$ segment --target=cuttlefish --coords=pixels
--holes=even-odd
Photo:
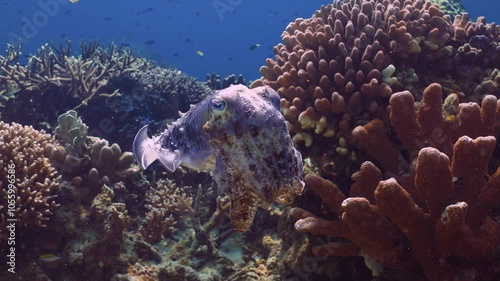
[[[283,116],[280,112],[280,98],[278,93],[268,86],[264,86],[250,89],[242,85],[233,85],[225,89],[215,91],[185,113],[158,136],[149,139],[146,126],[140,129],[134,140],[133,151],[137,161],[143,170],[158,159],[168,171],[173,172],[181,165],[196,170],[210,171],[217,184],[229,198],[231,203],[230,216],[233,227],[239,232],[244,232],[249,228],[259,207],[266,209],[273,202],[288,204],[292,202],[295,196],[301,193],[304,186],[302,157],[300,153],[293,145]]]

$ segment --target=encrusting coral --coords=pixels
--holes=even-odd
[[[35,130],[31,127],[19,125],[15,123],[9,124],[0,121],[0,188],[0,229],[3,233],[6,223],[6,219],[16,219],[16,225],[24,226],[28,225],[41,227],[46,226],[46,222],[58,205],[56,200],[58,187],[61,181],[61,176],[48,158],[44,157],[44,151],[46,147],[55,143],[54,138],[42,131]],[[7,204],[9,195],[14,195],[14,204]],[[11,187],[9,179],[15,180]],[[12,206],[13,212],[8,211]],[[10,194],[9,189],[15,192]]]
[[[371,259],[384,266],[402,270],[415,270],[415,262],[421,266],[429,280],[454,280],[472,270],[479,276],[490,276],[492,272],[487,263],[497,259],[495,254],[500,241],[500,225],[490,213],[500,205],[500,167],[490,164],[496,144],[496,137],[500,131],[500,101],[492,95],[484,97],[481,107],[474,103],[459,103],[456,95],[450,95],[443,104],[440,84],[432,84],[426,89],[421,103],[415,112],[413,96],[407,91],[393,94],[390,101],[390,123],[402,145],[398,146],[391,142],[381,120],[374,120],[366,125],[357,127],[353,132],[354,137],[381,166],[381,171],[371,162],[362,163],[360,170],[351,177],[354,182],[347,198],[332,182],[313,175],[306,176],[306,185],[322,198],[325,205],[340,218],[335,221],[325,220],[301,208],[292,209],[291,215],[298,220],[294,226],[298,231],[346,238],[352,241],[347,243],[335,242],[313,248],[316,254],[343,256],[364,255],[374,274],[380,274],[382,270]]]

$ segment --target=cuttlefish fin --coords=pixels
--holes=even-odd
[[[143,170],[144,170],[152,163],[158,158],[156,153],[152,150],[153,143],[152,139],[149,138],[147,134],[147,125],[139,130],[134,139],[133,144],[133,153],[135,157],[136,161]]]
[[[253,221],[258,207],[261,204],[256,196],[245,196],[249,194],[243,194],[235,198],[231,198],[231,208],[230,213],[231,223],[233,227],[237,232],[242,233],[248,230],[251,225]]]
[[[175,171],[178,166],[180,165],[180,161],[177,153],[166,150],[160,150],[155,146],[153,141],[147,134],[147,125],[139,130],[134,139],[133,146],[133,153],[138,164],[144,170],[155,161],[158,160],[165,166],[165,168],[171,172]]]
[[[164,151],[162,149],[162,152],[160,153],[156,151],[153,148],[153,150],[156,154],[158,159],[163,166],[170,172],[174,172],[182,162],[179,159],[179,155],[176,151],[172,152],[168,150]]]

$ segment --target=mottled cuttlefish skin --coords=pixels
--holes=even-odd
[[[233,227],[241,233],[248,229],[252,222],[258,207],[266,208],[274,201],[287,205],[292,202],[295,196],[301,193],[304,185],[302,173],[303,167],[301,154],[294,147],[286,126],[285,120],[279,109],[280,98],[277,92],[266,86],[249,89],[243,86],[233,86],[227,91],[220,91],[218,98],[223,99],[227,105],[225,112],[214,116],[204,126],[205,131],[208,135],[216,156],[216,166],[213,172],[213,176],[218,185],[229,197],[231,201],[231,210],[230,214]]]
[[[150,139],[147,134],[147,126],[141,128],[134,139],[133,148],[133,152],[137,161],[142,169],[146,169],[153,162],[158,159],[168,171],[173,172],[181,165],[193,169],[205,171],[212,171],[214,164],[214,152],[211,146],[207,135],[203,129],[204,124],[211,118],[210,105],[211,100],[207,98],[196,105],[174,122],[162,133],[158,136]]]
[[[214,179],[223,192],[230,198],[231,204],[230,215],[233,227],[239,232],[245,232],[251,225],[258,207],[267,208],[273,201],[288,205],[304,188],[302,158],[299,151],[294,148],[283,116],[280,112],[279,94],[267,86],[250,89],[242,85],[233,85],[228,88],[213,93],[186,113],[159,136],[151,139],[147,135],[147,127],[141,128],[134,141],[134,154],[138,163],[144,169],[157,159],[171,172],[181,165],[200,170],[211,171]]]

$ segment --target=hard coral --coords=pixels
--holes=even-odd
[[[134,158],[132,152],[122,152],[118,144],[109,145],[108,141],[93,137],[87,137],[87,147],[82,157],[71,155],[66,148],[56,144],[52,145],[48,145],[45,149],[45,155],[54,162],[63,175],[68,176],[70,181],[76,186],[82,186],[87,185],[99,188],[104,184],[110,184],[125,180],[133,176],[138,173],[140,169],[134,165]]]
[[[332,211],[338,214],[341,219],[337,221],[326,221],[302,209],[293,209],[291,214],[300,220],[295,223],[295,229],[303,232],[348,238],[352,243],[335,242],[330,244],[315,247],[314,251],[323,255],[367,255],[387,267],[402,269],[409,269],[412,261],[420,264],[429,280],[454,280],[465,275],[467,270],[475,270],[478,275],[489,274],[487,266],[478,266],[473,262],[492,259],[500,241],[500,224],[489,215],[492,208],[500,206],[500,168],[486,180],[488,162],[496,145],[495,137],[480,137],[473,139],[464,136],[455,143],[452,161],[444,154],[433,148],[425,148],[420,151],[416,162],[415,181],[416,195],[400,185],[394,178],[378,181],[373,179],[373,173],[381,175],[371,162],[365,162],[356,178],[364,181],[356,183],[364,190],[355,197],[345,198],[336,185],[316,176],[306,177],[306,183],[316,193],[321,196]],[[477,167],[476,171],[470,173],[470,166]],[[461,260],[459,266],[455,265],[457,259]],[[410,248],[413,256],[408,252]]]
[[[425,89],[423,98],[419,105],[418,111],[415,111],[415,101],[412,94],[407,91],[399,92],[393,95],[390,100],[390,118],[392,126],[405,151],[400,151],[396,145],[392,143],[386,135],[382,120],[374,120],[363,126],[357,127],[353,132],[353,138],[361,144],[367,152],[379,162],[386,173],[395,176],[406,174],[411,170],[412,164],[421,149],[430,146],[435,148],[451,157],[454,143],[462,136],[466,135],[472,138],[483,136],[493,136],[497,137],[500,131],[500,102],[494,95],[485,96],[480,107],[477,103],[458,103],[458,97],[453,94],[448,96],[443,103],[442,87],[438,84],[431,84]]]
[[[145,124],[150,124],[152,129],[166,124],[165,119],[177,118],[179,111],[185,112],[194,104],[202,100],[211,90],[207,85],[172,67],[164,67],[153,61],[133,55],[130,48],[123,46],[117,47],[111,42],[106,48],[94,41],[81,43],[81,55],[71,56],[71,42],[67,40],[66,44],[47,44],[41,47],[37,54],[29,57],[27,64],[20,64],[21,50],[20,45],[15,46],[9,45],[6,56],[0,56],[0,100],[0,106],[5,106],[1,113],[2,119],[35,126],[37,128],[49,129],[61,113],[78,107],[78,112],[86,121],[91,134],[119,144],[122,148],[129,149],[135,134]],[[25,104],[31,104],[28,109]]]
[[[429,0],[433,3],[437,4],[442,11],[446,14],[453,15],[451,16],[461,15],[465,13],[466,13],[466,11],[461,0]]]
[[[421,98],[423,89],[432,82],[441,82],[446,95],[455,91],[462,101],[480,101],[486,95],[484,89],[475,89],[481,84],[491,86],[491,75],[495,67],[500,67],[499,26],[487,24],[482,17],[473,23],[467,14],[455,17],[454,21],[435,5],[428,1],[392,0],[348,0],[323,6],[309,19],[299,19],[289,24],[282,36],[283,42],[274,48],[276,60],[268,59],[260,70],[263,77],[253,82],[251,86],[269,85],[281,94],[281,109],[286,118],[294,142],[304,144],[302,151],[305,157],[311,159],[318,167],[330,163],[336,164],[328,166],[332,175],[349,174],[349,164],[338,164],[349,162],[358,165],[365,157],[359,154],[351,137],[352,129],[374,119],[387,120],[386,106],[393,92],[406,89],[410,90],[418,102]],[[485,79],[488,83],[477,82]]]
[[[0,192],[0,209],[2,212],[0,216],[0,230],[3,231],[6,224],[6,219],[17,219],[16,224],[24,226],[28,225],[41,227],[46,226],[45,223],[58,205],[55,200],[57,191],[61,177],[51,162],[44,155],[44,150],[47,146],[55,144],[55,140],[48,134],[43,131],[39,131],[35,130],[31,127],[24,126],[14,123],[10,125],[0,121],[0,184],[2,188]],[[11,207],[8,203],[9,189],[14,191],[15,202],[12,213],[6,209]],[[12,176],[15,181],[11,186],[9,183]]]
[[[148,203],[146,207],[148,211],[139,231],[146,241],[150,243],[156,243],[163,237],[167,237],[173,234],[177,223],[181,216],[187,214],[194,215],[194,209],[192,208],[193,198],[189,196],[185,193],[184,189],[176,185],[174,182],[167,179],[158,181],[155,188],[154,186],[147,194],[146,199]]]
[[[59,47],[52,43],[42,46],[35,55],[29,57],[28,65],[24,66],[17,63],[17,59],[7,59],[13,57],[12,52],[19,52],[20,48],[10,49],[7,58],[0,57],[0,63],[3,67],[0,83],[11,81],[15,82],[17,89],[28,92],[38,92],[42,94],[53,91],[61,91],[69,96],[79,100],[81,105],[86,105],[93,99],[109,97],[116,93],[106,91],[106,86],[110,79],[122,75],[126,72],[134,71],[137,66],[136,60],[132,56],[129,48],[117,48],[114,44],[110,44],[108,50],[101,48],[98,42],[81,43],[81,56],[75,57],[70,55],[71,51],[71,43],[68,39],[64,47],[61,43]]]
[[[444,55],[445,44],[450,37],[449,30],[450,22],[438,8],[425,1],[353,1],[336,2],[323,7],[310,19],[298,19],[289,25],[281,37],[284,43],[275,47],[276,61],[269,59],[261,69],[263,78],[254,82],[252,87],[268,84],[280,93],[282,110],[290,123],[291,133],[304,132],[315,136],[320,135],[327,138],[335,137],[338,130],[349,131],[355,122],[381,116],[384,111],[385,102],[392,93],[391,86],[398,81],[392,76],[399,65],[409,65],[418,58],[436,58]]]
[[[388,267],[409,270],[415,262],[419,263],[429,280],[452,280],[456,277],[465,275],[467,270],[475,270],[481,277],[490,274],[487,264],[491,261],[500,242],[500,224],[492,218],[491,211],[500,206],[500,167],[491,161],[500,127],[500,101],[492,95],[484,97],[481,107],[474,103],[458,103],[457,95],[450,95],[443,104],[440,84],[432,84],[425,91],[422,101],[416,111],[413,96],[407,91],[393,94],[390,100],[390,117],[392,128],[400,142],[399,146],[392,142],[381,120],[374,120],[366,125],[357,127],[353,132],[354,137],[381,166],[381,171],[372,162],[365,162],[354,176],[349,199],[332,183],[315,176],[306,177],[306,185],[322,198],[331,211],[340,217],[340,221],[329,221],[322,219],[303,209],[294,209],[291,214],[300,220],[294,226],[300,231],[347,238],[352,242],[346,244],[334,243],[312,249],[318,254],[333,255],[365,255]],[[478,261],[484,262],[484,266],[476,265]]]

